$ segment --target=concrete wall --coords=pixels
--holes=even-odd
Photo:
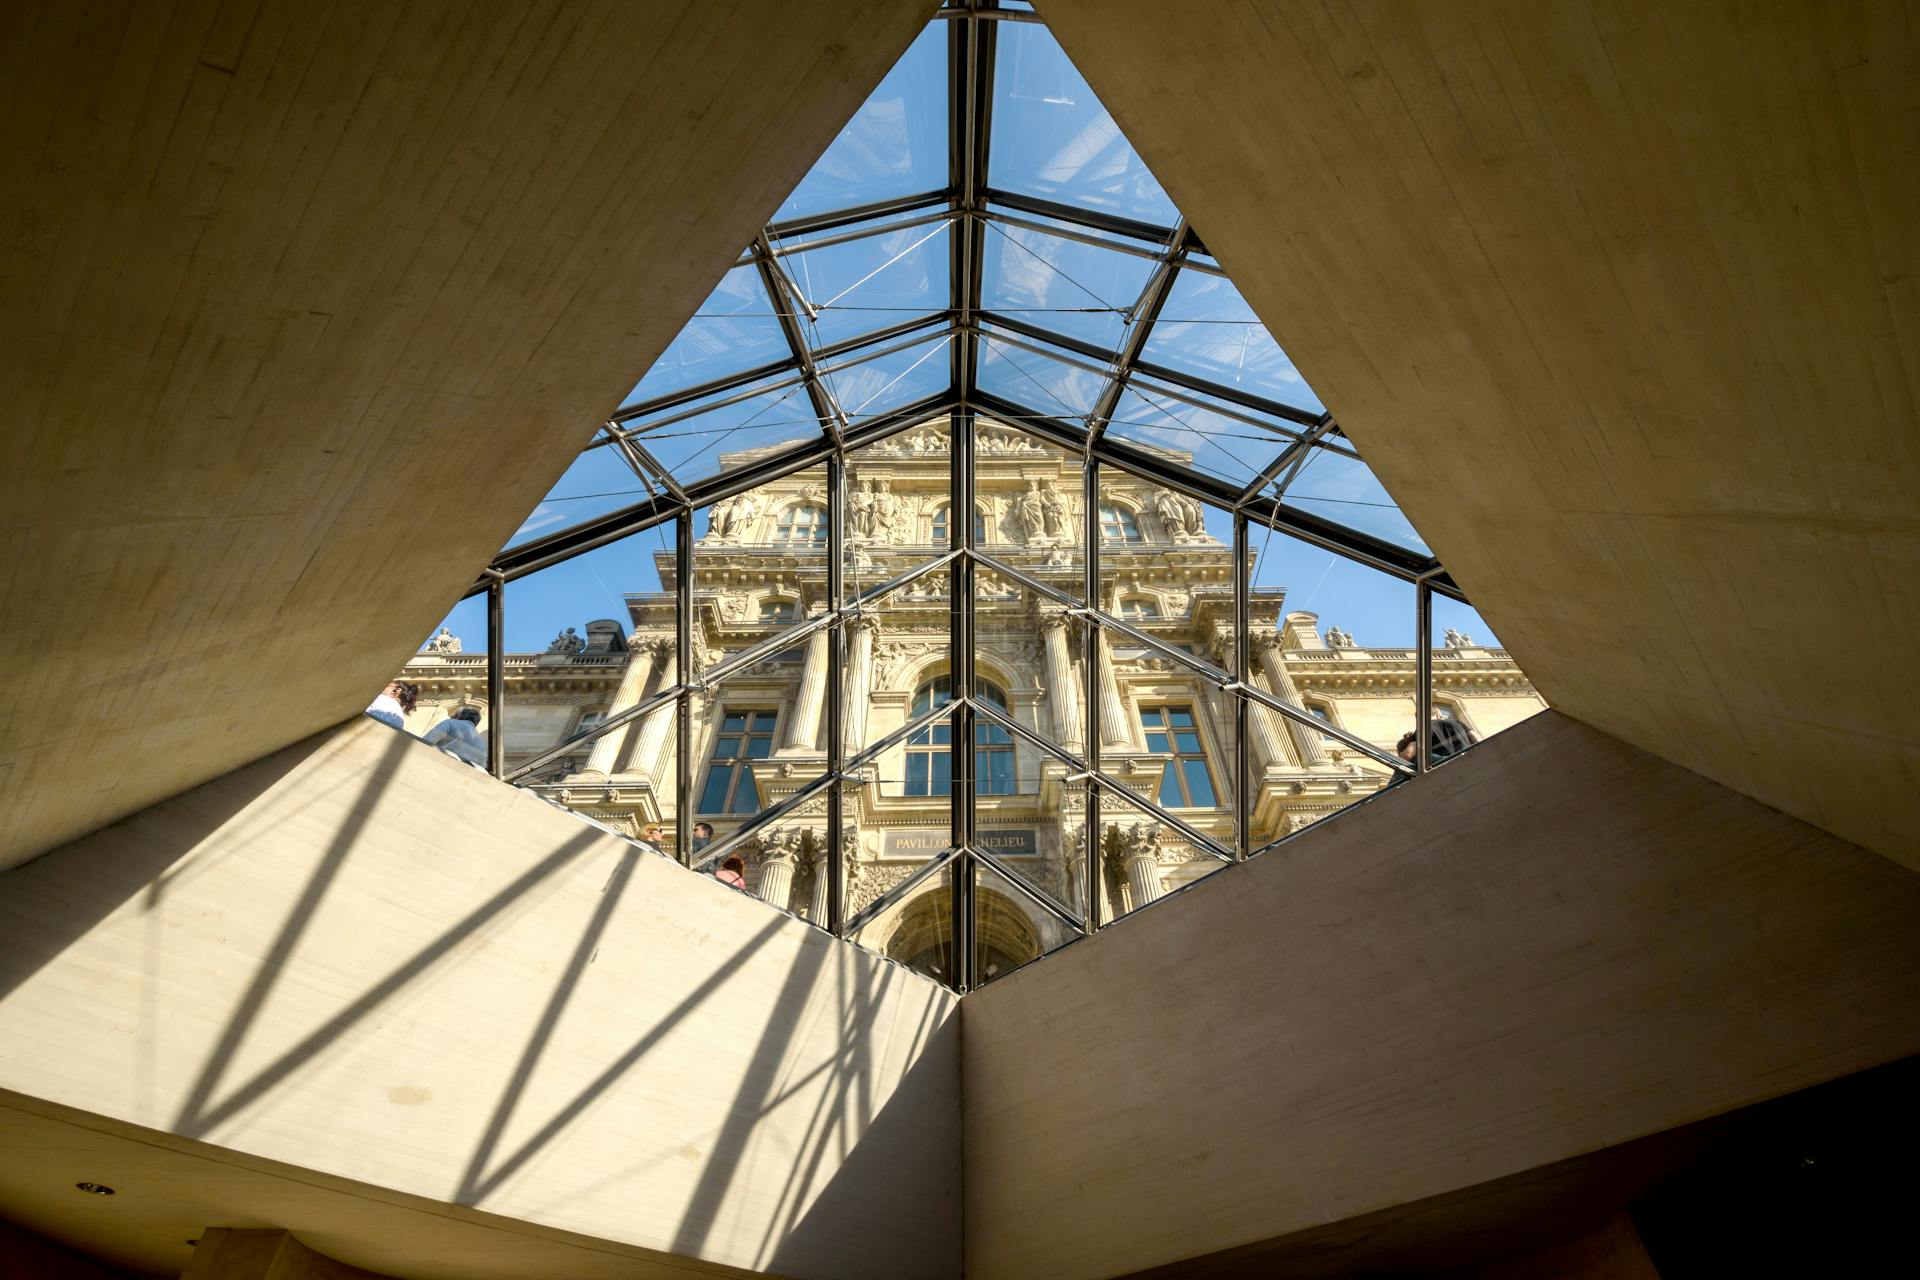
[[[958,1274],[958,1049],[953,997],[924,980],[591,827],[405,736],[359,719],[111,826],[0,878],[0,1088],[333,1175],[687,1258],[814,1277]]]
[[[1670,1128],[1920,1051],[1920,876],[1549,711],[1513,728],[1462,759],[975,994],[964,1003],[967,1271],[971,1277],[1109,1276],[1268,1240],[1498,1179]]]
[[[1911,155],[1920,111],[1920,32],[1903,0],[1753,5],[1730,0],[1661,4],[1641,0],[1262,3],[1258,0],[1191,0],[1171,23],[1162,0],[1046,0],[1045,19],[1123,131],[1416,527],[1553,707],[1806,820],[1920,869],[1920,740],[1911,722],[1920,697],[1920,435],[1920,168]]]

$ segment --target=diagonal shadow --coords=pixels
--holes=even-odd
[[[199,1117],[256,1018],[336,875],[355,845],[397,770],[399,758],[413,738],[398,734],[381,756],[353,806],[295,904],[208,1057],[173,1124],[175,1130],[198,1138],[207,1128],[198,1124]]]
[[[683,1020],[721,987],[745,959],[757,951],[788,923],[789,917],[776,912],[773,918],[743,946],[728,956],[725,966],[715,971],[568,1103],[493,1171],[470,1185],[471,1198],[460,1202],[474,1205],[493,1192],[550,1142],[641,1058],[654,1048]]]
[[[789,971],[729,1113],[687,1205],[669,1252],[684,1256],[699,1256],[750,1137],[756,1130],[767,1098],[773,1091],[777,1074],[800,1020],[799,1015],[820,968],[832,949],[826,945],[804,947],[799,959]]]
[[[596,908],[528,1041],[453,1195],[454,1201],[468,1203],[478,1197],[482,1176],[583,973],[594,954],[616,906],[624,892],[638,863],[639,849],[628,846],[609,881]]]
[[[242,1006],[202,1075],[207,1087],[196,1091],[174,1126],[174,1131],[188,1137],[202,1137],[258,1098],[450,951],[455,945],[605,837],[598,830],[588,829],[576,835],[452,926],[335,1015],[273,1061],[213,1109],[201,1109],[258,1009],[258,1000]],[[286,947],[277,946],[263,967],[264,984],[256,980],[262,999],[272,980],[267,968],[284,963],[291,939]]]

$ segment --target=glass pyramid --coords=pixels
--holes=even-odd
[[[499,775],[963,991],[1007,973],[1431,767],[1544,705],[1341,431],[1338,422],[1029,7],[980,3],[942,9],[591,439],[402,678],[417,685],[416,732],[467,706],[487,730],[487,767]]]

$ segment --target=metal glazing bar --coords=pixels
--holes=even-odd
[[[1311,453],[1313,446],[1321,440],[1332,421],[1329,415],[1319,427],[1311,429],[1295,439],[1241,491],[1240,501],[1245,502],[1271,485],[1275,485],[1276,493],[1282,493]],[[1275,483],[1284,471],[1286,479]]]
[[[1189,843],[1222,861],[1228,862],[1235,861],[1232,851],[1207,834],[1140,795],[1125,783],[1105,772],[1095,770],[1091,779],[1128,805],[1149,817],[1170,827]]]
[[[983,209],[972,215],[987,221],[1074,241],[1136,257],[1156,259],[1162,256],[1160,251],[1075,229],[1013,216],[996,209]]]
[[[1334,739],[1399,772],[1411,773],[1415,770],[1408,763],[1337,726],[1316,717],[1304,709],[1280,699],[1248,682],[1236,682],[1225,690],[1236,693],[1278,714]]]
[[[949,736],[953,845],[963,851],[963,859],[957,867],[953,887],[953,977],[957,990],[970,990],[974,983],[974,865],[967,855],[975,845],[977,785],[973,704],[974,676],[973,593],[974,417],[964,410],[954,414],[950,430],[950,506],[949,533],[956,555],[950,573],[950,696],[953,709],[952,731]]]
[[[828,641],[826,729],[828,773],[834,780],[827,796],[827,838],[829,845],[824,863],[828,881],[826,920],[817,922],[837,936],[841,934],[844,910],[845,859],[844,764],[843,719],[844,655],[845,628],[839,623],[844,605],[845,487],[845,445],[827,460],[828,522],[827,617],[832,628]]]
[[[488,651],[487,663],[488,733],[488,771],[497,778],[503,776],[505,769],[505,733],[503,728],[505,715],[504,667],[505,649],[504,620],[504,580],[497,573],[486,578]]]
[[[1169,293],[1179,268],[1179,261],[1187,231],[1187,225],[1183,217],[1176,225],[1168,248],[1146,282],[1128,317],[1129,328],[1118,352],[1109,378],[1087,419],[1090,439],[1097,444],[1102,437]]]
[[[1087,911],[1086,930],[1091,934],[1102,926],[1103,858],[1099,787],[1092,776],[1100,768],[1100,728],[1098,683],[1100,676],[1099,634],[1097,626],[1082,625],[1082,688],[1084,692],[1084,726],[1088,776],[1084,795]],[[1100,550],[1098,515],[1099,497],[1099,461],[1090,449],[1084,455],[1081,513],[1082,539],[1086,554],[1083,590],[1087,606],[1097,604],[1100,590],[1099,568]]]
[[[1084,923],[1071,908],[1057,900],[1043,888],[1030,882],[1003,861],[983,849],[971,850],[977,868],[982,867],[994,871],[1003,879],[1011,890],[1024,896],[1056,918],[1064,925],[1077,931],[1083,931]]]
[[[833,624],[837,620],[831,611],[787,627],[722,660],[700,675],[697,684],[703,688],[717,685],[742,669],[789,649],[810,638],[813,633]]]
[[[782,259],[822,248],[840,245],[892,232],[952,219],[957,215],[950,209],[939,209],[932,212],[904,219],[857,227],[837,235],[824,235],[801,243],[783,244],[770,242],[773,255]],[[736,261],[735,266],[751,265],[754,256],[750,252]],[[945,199],[945,192],[938,194],[937,199]]]
[[[950,702],[929,709],[860,749],[842,764],[842,773],[845,781],[857,781],[856,771],[868,764],[877,761],[887,750],[950,716],[952,703]]]
[[[965,549],[950,549],[932,560],[914,567],[888,580],[862,591],[849,604],[849,612],[856,613],[862,611],[864,607],[926,575],[934,572],[966,554]]]
[[[1232,668],[1235,681],[1243,685],[1250,684],[1250,594],[1251,570],[1248,526],[1244,514],[1236,513],[1233,518],[1233,599]],[[1234,697],[1235,852],[1243,860],[1251,854],[1251,818],[1253,806],[1251,754],[1249,750],[1249,710],[1245,699]]]
[[[1234,683],[1234,677],[1198,656],[1155,637],[1101,610],[1089,609],[1082,611],[1087,620],[1099,626],[1107,627],[1124,635],[1138,643],[1179,664],[1218,687],[1225,688]]]
[[[893,214],[909,212],[946,202],[952,194],[947,188],[891,198],[768,224],[766,234],[769,240],[829,230]]]
[[[1313,426],[1322,415],[1318,412],[1293,406],[1153,362],[1138,359],[1132,367],[1133,371],[1158,381],[1185,387],[1216,399],[1239,404],[1262,413],[1288,420],[1302,426]]]
[[[1037,23],[1043,21],[1035,12],[1018,10],[980,9],[965,7],[941,9],[934,14],[935,19],[953,20],[958,19],[976,19],[994,21]]]
[[[645,717],[661,707],[676,701],[683,690],[692,686],[676,684],[574,736],[542,752],[517,766],[502,779],[514,784],[549,764],[570,754],[581,746]]]
[[[650,476],[657,480],[676,500],[684,503],[688,499],[685,491],[671,474],[640,441],[623,432],[615,438],[619,446],[637,461],[636,471],[640,474],[642,481],[651,487]]]
[[[1149,374],[1146,366],[1136,364],[1131,386],[1138,394],[1161,396],[1255,428],[1281,439],[1295,441],[1313,433],[1325,417],[1302,423],[1295,414],[1278,402],[1266,402],[1264,408],[1249,405],[1244,401],[1260,399],[1250,396],[1231,402],[1203,398],[1203,393],[1185,386],[1177,378],[1162,378]]]
[[[1416,584],[1415,652],[1416,656],[1416,772],[1424,773],[1432,769],[1431,746],[1431,727],[1433,719],[1432,610],[1432,594],[1426,582]]]
[[[982,700],[976,700],[975,709],[977,713],[1043,753],[1050,756],[1078,773],[1084,773],[1088,768],[1087,762],[1067,749],[1048,740],[1031,729],[1021,724],[1006,713]]]
[[[779,391],[789,390],[802,385],[806,379],[803,374],[797,374],[770,384],[753,386],[729,396],[696,405],[660,418],[639,422],[639,416],[613,419],[613,424],[621,429],[623,439],[643,438],[656,430],[698,417],[713,411]]]
[[[692,511],[682,507],[675,522],[675,590],[676,612],[675,645],[676,669],[681,675],[682,687],[677,699],[675,730],[675,802],[674,821],[677,856],[683,865],[691,865],[692,856],[690,826],[693,805],[692,694],[685,684],[693,663],[692,634],[697,623],[693,609],[694,544]]]
[[[785,275],[784,270],[774,257],[767,235],[764,230],[755,240],[756,268],[761,276],[765,291],[776,309],[776,319],[805,378],[805,386],[815,414],[836,444],[841,443],[846,419],[820,375],[811,349],[795,314],[777,302],[783,291],[804,303],[797,289]]]
[[[1097,358],[1082,350],[1068,354],[1068,340],[1060,339],[1033,326],[1010,321],[987,312],[981,312],[978,319],[1000,326],[1000,330],[989,334],[975,325],[975,331],[1007,346],[1030,352],[1082,371],[1105,377],[1110,373],[1109,366],[1097,363]],[[1024,338],[1037,336],[1046,341],[1059,343],[1059,349],[1050,351]],[[1084,357],[1076,359],[1075,354]]]
[[[1089,612],[1084,604],[1067,593],[1055,587],[1014,568],[991,556],[976,549],[970,553],[973,559],[991,571],[1062,605],[1075,616],[1081,616]]]
[[[1165,247],[1179,245],[1179,227],[1168,228],[1087,208],[1063,204],[1042,198],[1004,190],[987,185],[982,193],[982,205],[995,204],[1027,213],[1079,224]]]
[[[860,930],[891,908],[912,895],[924,882],[949,865],[958,865],[961,861],[957,850],[949,849],[933,857],[899,884],[885,892],[850,919],[846,925],[846,937],[856,937]]]

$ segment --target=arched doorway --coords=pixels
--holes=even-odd
[[[952,889],[940,886],[908,901],[884,950],[888,957],[941,981],[952,980]],[[982,981],[1007,973],[1038,957],[1041,952],[1039,931],[1023,909],[1003,895],[986,889],[976,894],[976,972]]]

